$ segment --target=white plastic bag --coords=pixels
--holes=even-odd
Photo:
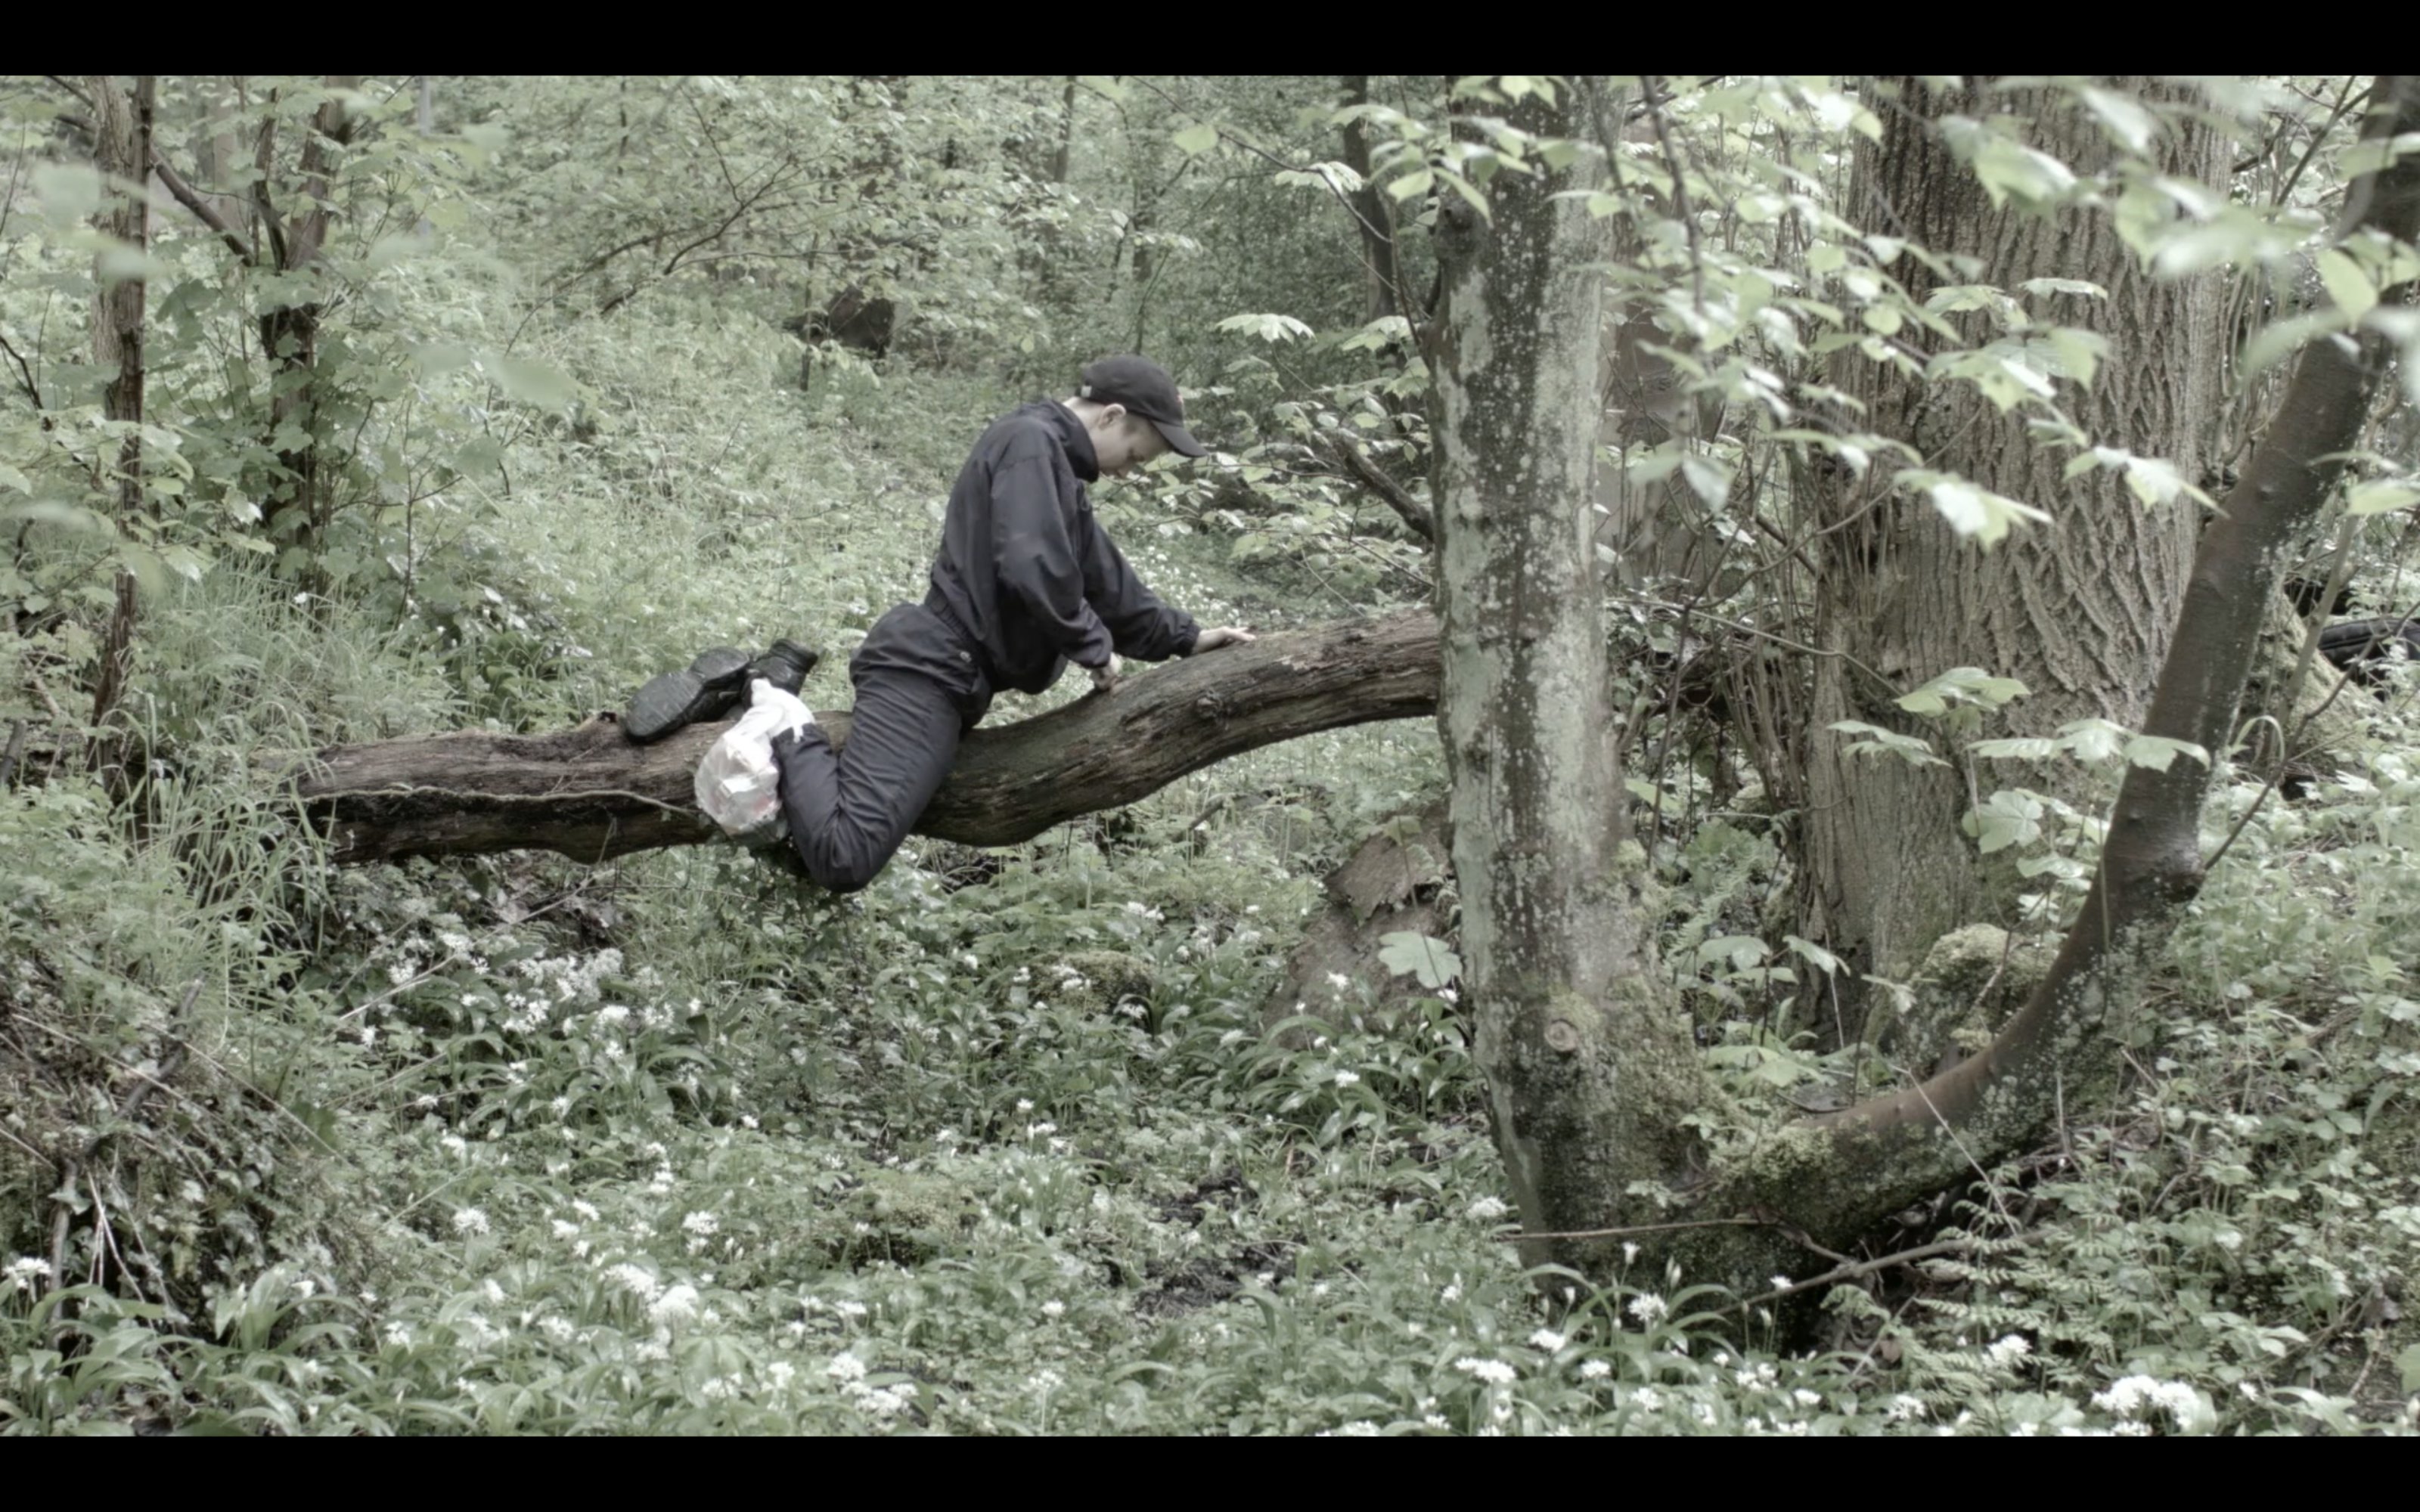
[[[694,774],[694,793],[699,808],[729,836],[752,847],[780,843],[786,832],[779,792],[779,773],[770,746],[777,734],[813,723],[812,715],[798,698],[760,678],[752,684],[749,708],[713,745]]]

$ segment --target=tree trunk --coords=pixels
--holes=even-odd
[[[1601,410],[1597,393],[1602,233],[1579,202],[1599,170],[1587,156],[1563,172],[1494,177],[1485,222],[1450,197],[1438,219],[1446,299],[1437,324],[1436,489],[1443,651],[1439,720],[1451,779],[1452,861],[1462,906],[1462,943],[1479,1059],[1488,1077],[1496,1134],[1526,1226],[1538,1232],[1590,1227],[1628,1206],[1631,1182],[1676,1179],[1695,1156],[1679,1117],[1697,1103],[1703,1073],[1684,1023],[1673,1013],[1652,947],[1653,910],[1641,905],[1645,861],[1628,834],[1608,717],[1603,615],[1591,539],[1591,472]],[[1532,95],[1507,113],[1519,129],[1566,138],[1575,102],[1567,85],[1550,105]],[[1592,1251],[1546,1241],[1524,1247],[1528,1260],[1587,1264]]]
[[[113,279],[97,266],[93,337],[96,364],[116,370],[102,392],[104,419],[129,426],[118,448],[116,486],[120,531],[131,530],[143,508],[143,450],[138,427],[144,420],[146,280],[139,272]],[[115,76],[92,76],[97,160],[113,203],[103,213],[101,229],[118,243],[139,254],[147,252],[149,239],[148,184],[157,76],[140,75],[131,99],[120,91]],[[132,635],[139,609],[137,579],[123,564],[116,575],[113,609],[101,649],[92,723],[104,725],[119,702],[128,674]]]
[[[1833,381],[1868,407],[1854,425],[1912,443],[1935,466],[2053,515],[1986,552],[1957,537],[1926,501],[1875,498],[1887,480],[1834,475],[1810,500],[1821,537],[1820,644],[1812,713],[1804,734],[1808,786],[1799,933],[1823,942],[1861,971],[1904,980],[1940,934],[2007,910],[1958,825],[1970,794],[1965,772],[1849,755],[1831,723],[1847,718],[1925,734],[1892,700],[1951,667],[1975,666],[2022,680],[2032,692],[2009,710],[2016,728],[2043,734],[2087,717],[2138,728],[2183,594],[2198,518],[2191,502],[2144,506],[2110,469],[2063,481],[2064,454],[2036,444],[2022,410],[2002,415],[1970,385],[1915,378],[1847,349]],[[2195,479],[2224,363],[2216,287],[2210,279],[2154,282],[2100,208],[2065,208],[2048,217],[1992,205],[1976,177],[1943,142],[1939,118],[2014,111],[2031,120],[2030,144],[2087,173],[2110,158],[2102,129],[2059,88],[1997,93],[1980,83],[1941,91],[1901,78],[1879,143],[1858,143],[1854,214],[1861,225],[1947,255],[1979,259],[1974,280],[2010,290],[2037,276],[2090,280],[2109,291],[2105,301],[2064,294],[2027,301],[2036,315],[2105,334],[2111,352],[2089,389],[2066,391],[2071,413],[2094,442],[2172,462],[2184,479]],[[2205,183],[2226,182],[2217,132],[2199,116],[2161,138],[2161,169]],[[2078,779],[2071,772],[1993,764],[1975,776],[1981,794],[2008,786],[2072,794]],[[1919,301],[1942,281],[1909,255],[1888,268]],[[2116,86],[2150,98],[2180,99],[2179,89],[2129,79]]]
[[[1640,1235],[1652,1264],[1677,1261],[1690,1279],[1760,1290],[1766,1275],[1805,1267],[1804,1243],[1840,1245],[1890,1211],[2001,1159],[2110,1089],[2124,1033],[2140,1014],[2142,980],[2200,882],[2199,823],[2212,770],[2191,758],[2127,771],[2094,887],[2046,977],[1992,1046],[1918,1088],[1769,1134],[1740,1158],[1700,1170],[1681,1119],[1707,1091],[1693,1045],[1666,1004],[1636,887],[1640,865],[1621,833],[1619,786],[1602,738],[1604,658],[1582,541],[1594,416],[1583,394],[1593,368],[1593,282],[1573,276],[1587,255],[1553,180],[1497,176],[1489,224],[1449,210],[1439,221],[1450,295],[1440,331],[1438,471],[1443,639],[1440,715],[1453,782],[1454,866],[1464,911],[1463,954],[1504,1154],[1528,1232],[1527,1259],[1560,1259],[1608,1277],[1610,1241]],[[2199,545],[2144,726],[2149,733],[2224,751],[2287,545],[2307,531],[2331,489],[2390,354],[2377,332],[2307,347],[2275,423]],[[2346,223],[2410,240],[2420,229],[2420,155],[2353,184]],[[2380,80],[2370,137],[2420,130],[2420,81]],[[1559,113],[1532,105],[1516,118],[1531,130],[1556,131]],[[1660,1187],[1678,1201],[1662,1208],[1638,1194]]]
[[[287,477],[273,494],[266,523],[271,536],[287,535],[302,557],[287,561],[307,567],[326,521],[327,495],[315,427],[318,344],[321,308],[317,299],[304,299],[271,309],[260,318],[260,335],[264,352],[277,367],[270,402],[272,435],[300,430],[301,440],[277,447],[278,461]],[[300,191],[286,201],[287,211],[301,211],[290,222],[283,221],[267,187],[273,156],[273,116],[263,118],[257,156],[260,174],[255,191],[274,269],[287,276],[311,270],[318,260],[332,220],[330,176],[337,154],[349,144],[354,123],[339,99],[331,98],[318,106],[300,153]],[[358,81],[351,76],[330,76],[325,82],[330,89],[350,89]]]
[[[1151,672],[1039,717],[968,735],[948,780],[920,822],[917,832],[975,845],[1015,844],[1078,815],[1131,803],[1200,767],[1264,745],[1367,721],[1431,715],[1436,706],[1437,627],[1430,614],[1418,612],[1264,638]],[[340,862],[545,848],[590,863],[641,849],[705,842],[718,834],[694,810],[691,774],[723,725],[694,725],[656,745],[633,746],[609,716],[564,733],[528,737],[473,732],[323,749],[295,785],[308,814],[330,832]],[[836,744],[845,744],[847,715],[818,715]]]
[[[2062,1110],[2089,1105],[2112,1086],[2124,1032],[2140,1013],[2141,981],[2203,880],[2199,825],[2212,768],[2180,757],[2164,771],[2131,766],[2121,785],[2095,883],[2045,980],[1988,1050],[1917,1088],[1834,1115],[1801,1138],[1783,1139],[1708,1196],[1714,1211],[1782,1211],[1818,1236],[1839,1233],[2001,1158],[2051,1127]],[[2290,546],[2306,535],[2329,498],[2393,355],[2389,342],[2374,329],[2345,341],[2323,336],[2305,347],[2279,409],[2242,476],[2202,534],[2144,727],[2149,733],[2224,751]],[[2355,179],[2340,231],[2379,230],[2407,244],[2420,235],[2420,156],[2407,154],[2385,171]],[[2420,131],[2420,77],[2378,79],[2366,138]]]
[[[1361,179],[1360,187],[1346,196],[1356,215],[1369,286],[1369,318],[1373,320],[1406,313],[1402,292],[1402,274],[1391,208],[1388,198],[1372,177],[1372,157],[1366,122],[1357,117],[1342,128],[1342,162]],[[1344,76],[1345,103],[1349,106],[1369,103],[1369,75]]]

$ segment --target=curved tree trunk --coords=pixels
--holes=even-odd
[[[1848,349],[1834,382],[1868,408],[1854,424],[1918,447],[1928,463],[2053,515],[1985,552],[1955,535],[1926,501],[1874,498],[1886,480],[1832,477],[1811,501],[1822,536],[1819,618],[1823,648],[1805,741],[1807,796],[1800,929],[1867,972],[1904,980],[1940,934],[2004,911],[1959,824],[1970,797],[1966,772],[1850,755],[1830,724],[1845,718],[1927,734],[1893,704],[1894,696],[1960,665],[2019,678],[2032,692],[2008,711],[2014,730],[2047,735],[2071,720],[2097,717],[2138,729],[2183,595],[2199,515],[2189,501],[2145,506],[2109,469],[2062,480],[2067,453],[2040,446],[2020,409],[2003,415],[1970,385],[1916,378]],[[2215,287],[2208,279],[2154,282],[2102,209],[2065,208],[2049,217],[1992,204],[1976,176],[1942,140],[1941,116],[2016,111],[2034,122],[2031,145],[2086,173],[2111,157],[2102,128],[2061,89],[2000,93],[1980,83],[1937,91],[1902,78],[1879,143],[1859,142],[1853,214],[1865,229],[1980,264],[1971,279],[2010,290],[2041,276],[2093,281],[2108,297],[2024,297],[2035,316],[2104,334],[2110,354],[2089,389],[2067,389],[2061,397],[2093,442],[2170,461],[2188,482],[2202,476],[2204,440],[2225,361]],[[2161,167],[2199,182],[2226,182],[2216,131],[2198,118],[2163,137]],[[1996,764],[1977,775],[1978,788],[2072,789],[2071,773]],[[1945,281],[1908,255],[1888,267],[1918,301]],[[2177,89],[2132,79],[2116,85],[2148,98],[2179,98]]]
[[[1202,766],[1262,746],[1352,724],[1433,714],[1438,678],[1436,622],[1424,611],[1268,637],[1153,671],[1041,717],[968,735],[950,778],[916,827],[923,834],[982,846],[1017,843],[1070,818],[1130,803]],[[694,725],[653,746],[632,745],[610,715],[566,732],[525,737],[475,731],[323,749],[294,785],[308,816],[331,834],[336,860],[349,862],[544,848],[590,863],[642,849],[706,842],[720,833],[695,810],[691,784],[695,768],[724,725]],[[836,745],[846,742],[847,714],[818,714]]]

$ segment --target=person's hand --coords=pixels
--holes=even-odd
[[[1220,626],[1199,631],[1193,649],[1194,654],[1232,644],[1246,644],[1254,641],[1255,635],[1243,626]]]
[[[1106,693],[1113,691],[1120,682],[1120,665],[1118,657],[1113,653],[1102,667],[1088,669],[1094,690]]]

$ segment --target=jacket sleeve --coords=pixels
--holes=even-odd
[[[1139,660],[1153,661],[1191,655],[1200,629],[1190,615],[1163,604],[1139,578],[1089,510],[1079,512],[1075,529],[1082,556],[1086,595],[1109,632],[1118,654]]]
[[[1047,455],[1037,450],[1013,452],[996,464],[991,480],[994,572],[1002,589],[1021,602],[1058,654],[1081,666],[1096,669],[1109,661],[1112,635],[1087,599],[1085,568],[1061,507],[1056,476]]]

